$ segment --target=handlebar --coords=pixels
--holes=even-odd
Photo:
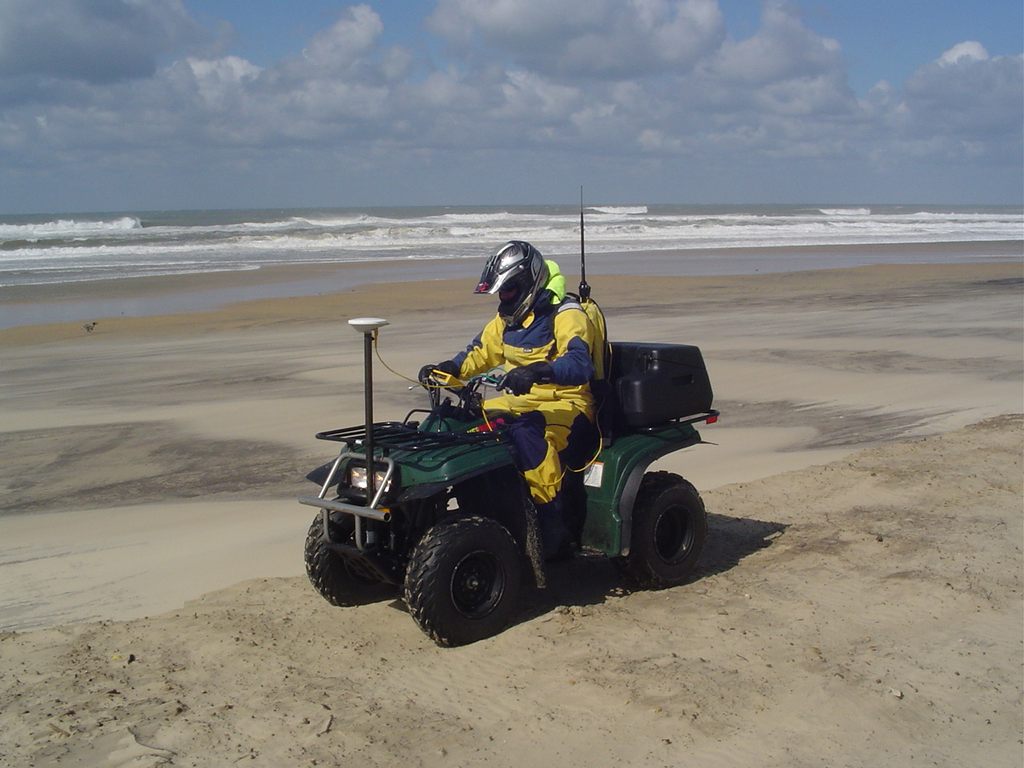
[[[457,396],[459,406],[469,411],[482,411],[482,396],[478,393],[482,387],[491,387],[501,390],[506,375],[489,372],[475,375],[463,381],[442,371],[434,369],[426,380],[420,382],[427,390],[432,408],[437,408],[440,404],[442,397],[441,391],[446,390]]]
[[[477,390],[483,386],[488,386],[501,389],[506,377],[504,374],[498,375],[491,371],[475,375],[463,381],[443,371],[434,369],[431,373],[428,381],[420,383],[429,388],[430,386],[444,388],[455,393],[460,389],[468,389]]]

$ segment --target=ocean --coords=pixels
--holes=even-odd
[[[440,259],[481,259],[491,250],[508,239],[528,239],[547,256],[579,259],[579,210],[571,206],[526,206],[522,207],[443,207],[161,212],[12,216],[0,216],[0,288],[165,275],[255,270],[269,265],[379,263],[419,264]],[[845,264],[792,262],[769,250],[737,262],[730,249],[849,246],[1016,241],[1024,240],[1024,212],[1020,207],[830,206],[765,206],[595,205],[586,207],[586,248],[599,268],[624,272],[635,254],[666,254],[678,274],[728,273],[836,266]],[[618,268],[600,255],[615,253]],[[424,275],[424,269],[412,269],[410,274]]]
[[[485,257],[508,239],[526,239],[559,264],[572,282],[580,271],[579,209],[572,206],[525,206],[517,207],[441,207],[134,212],[0,216],[0,327],[89,319],[197,311],[251,299],[341,292],[360,284],[396,280],[407,282],[444,278],[476,279]],[[1024,212],[1020,207],[834,206],[760,206],[592,205],[585,207],[587,276],[622,274],[661,275],[727,275],[793,271],[891,263],[944,263],[977,260],[1024,260]],[[292,265],[339,266],[334,269],[257,274],[258,269]],[[185,289],[182,281],[139,284],[128,279],[191,274]]]

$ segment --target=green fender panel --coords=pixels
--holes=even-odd
[[[663,456],[701,442],[700,434],[691,424],[673,422],[643,431],[616,437],[611,446],[603,449],[585,477],[587,496],[587,516],[583,534],[583,545],[599,550],[610,556],[628,555],[633,506],[644,474],[651,463]]]
[[[513,459],[507,447],[499,444],[480,446],[456,446],[413,452],[393,451],[391,457],[397,462],[402,490],[399,501],[428,497],[449,486],[472,477],[492,471],[497,468],[512,465]]]
[[[503,442],[485,442],[481,443],[456,443],[427,448],[393,449],[388,453],[398,466],[399,480],[402,490],[398,501],[429,497],[453,484],[490,471],[513,464],[513,458],[509,447]],[[481,425],[479,420],[464,421],[449,415],[440,417],[432,414],[419,428],[421,434],[429,435],[433,432],[450,433],[467,432]]]

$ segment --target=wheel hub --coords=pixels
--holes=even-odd
[[[500,600],[504,589],[504,573],[497,559],[492,555],[484,551],[478,551],[469,554],[462,558],[453,570],[451,580],[451,594],[453,604],[460,613],[469,618],[482,618],[490,613]]]
[[[670,507],[661,514],[656,523],[654,532],[655,544],[655,549],[659,557],[667,563],[674,563],[684,558],[692,545],[693,537],[693,531],[687,524],[687,518],[686,509],[681,507]]]

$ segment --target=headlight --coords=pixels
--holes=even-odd
[[[367,489],[367,468],[362,466],[352,466],[349,470],[349,483],[350,487],[363,490]],[[375,490],[379,490],[384,482],[386,473],[383,469],[374,471],[374,484]],[[385,487],[385,492],[390,488]],[[389,479],[388,486],[391,484]]]

